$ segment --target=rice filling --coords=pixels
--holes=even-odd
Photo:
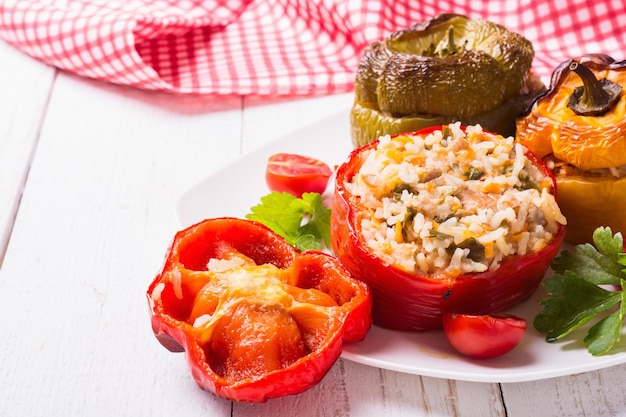
[[[507,138],[483,131],[480,126],[468,126],[464,132],[458,122],[424,136],[418,135],[383,136],[376,147],[370,150],[358,171],[347,185],[348,191],[354,196],[361,215],[358,227],[366,243],[373,253],[388,263],[405,269],[435,276],[452,276],[498,268],[504,258],[511,255],[524,255],[541,250],[552,240],[559,227],[567,222],[550,191],[553,185],[551,178],[543,174],[524,154],[524,148],[511,137]]]

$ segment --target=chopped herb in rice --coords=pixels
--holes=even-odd
[[[347,186],[350,192],[357,197],[362,214],[360,224],[361,232],[370,249],[385,261],[409,271],[417,271],[434,276],[441,275],[451,276],[497,268],[505,257],[516,254],[522,255],[541,250],[552,240],[560,224],[567,223],[552,194],[553,181],[533,165],[524,153],[524,148],[511,137],[506,138],[483,131],[480,126],[468,126],[464,132],[457,122],[424,136],[409,135],[385,136],[379,139],[378,146],[370,151],[358,172]]]

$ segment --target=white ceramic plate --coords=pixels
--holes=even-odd
[[[542,296],[541,288],[534,296],[509,312],[527,318],[529,325],[528,332],[523,341],[515,350],[501,357],[485,360],[472,360],[457,354],[447,342],[441,330],[418,333],[391,331],[374,326],[364,341],[344,346],[342,358],[376,367],[426,376],[481,382],[517,382],[543,379],[600,369],[626,362],[626,350],[602,357],[592,357],[582,343],[582,331],[565,341],[549,345],[532,327],[532,321],[539,309],[537,302]],[[206,218],[227,216],[243,218],[268,190],[264,180],[264,171],[267,158],[276,152],[291,152],[316,157],[331,165],[340,164],[346,159],[352,147],[349,138],[348,115],[341,113],[285,137],[241,158],[193,186],[182,195],[175,208],[177,217],[184,228]]]

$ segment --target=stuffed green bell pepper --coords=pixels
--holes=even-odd
[[[361,146],[382,135],[419,130],[426,127],[460,121],[464,124],[479,124],[489,130],[507,136],[515,133],[515,120],[527,107],[538,93],[544,90],[543,84],[530,73],[534,54],[532,44],[524,37],[492,22],[472,19],[456,14],[444,14],[392,34],[384,40],[370,44],[363,53],[355,79],[355,101],[350,115],[352,141],[355,146]]]

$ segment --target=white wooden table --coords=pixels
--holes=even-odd
[[[0,416],[239,416],[556,416],[626,416],[626,365],[565,377],[522,383],[493,384],[455,381],[387,371],[340,359],[319,385],[302,394],[258,404],[231,403],[200,390],[191,377],[182,355],[169,353],[152,337],[144,291],[161,265],[167,245],[179,226],[173,212],[174,202],[186,188],[242,155],[297,129],[349,108],[352,98],[348,95],[292,100],[276,98],[178,96],[135,90],[79,78],[46,66],[0,42]]]

